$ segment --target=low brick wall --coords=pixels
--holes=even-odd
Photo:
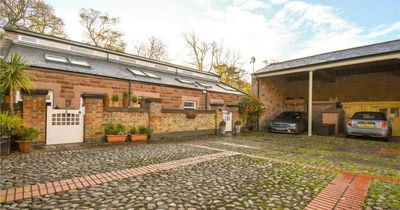
[[[161,118],[161,122],[159,126],[154,128],[154,133],[159,133],[178,132],[189,131],[214,130],[216,129],[215,125],[215,121],[216,111],[192,111],[178,110],[164,109],[160,111],[162,116]]]

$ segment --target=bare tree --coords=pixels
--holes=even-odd
[[[184,37],[186,44],[191,50],[193,58],[193,61],[189,63],[195,66],[198,70],[203,71],[205,68],[205,59],[210,49],[209,45],[205,42],[200,42],[195,33],[186,33],[185,32]]]
[[[126,44],[123,39],[124,34],[120,32],[113,29],[113,25],[114,26],[119,23],[119,19],[114,17],[110,17],[107,13],[103,13],[99,11],[92,9],[86,9],[82,8],[80,11],[81,24],[83,25],[86,30],[86,35],[88,39],[87,42],[90,44],[100,47],[108,48],[109,49],[124,52],[126,47]]]
[[[63,20],[55,15],[52,7],[41,0],[1,0],[0,5],[0,27],[5,27],[20,28],[39,33],[55,36],[62,37],[66,37],[66,34],[64,32],[64,24]]]
[[[155,36],[152,36],[148,38],[147,42],[143,42],[138,44],[135,48],[135,53],[140,56],[146,57],[154,60],[165,61],[165,62],[169,60],[168,58],[167,45],[162,40]]]

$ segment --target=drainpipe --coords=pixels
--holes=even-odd
[[[129,80],[128,96],[128,107],[130,107],[131,103],[131,80]]]
[[[204,91],[203,89],[203,93],[205,94],[205,110],[208,110],[208,104],[207,106],[208,102],[208,92],[206,87]]]

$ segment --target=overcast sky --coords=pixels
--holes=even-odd
[[[275,0],[161,0],[46,0],[55,10],[56,14],[64,19],[66,32],[71,40],[83,41],[83,29],[79,22],[79,8],[92,8],[106,12],[112,16],[120,18],[121,23],[116,27],[125,34],[125,40],[128,45],[127,53],[132,52],[134,45],[139,41],[145,40],[152,35],[156,35],[167,43],[169,55],[172,63],[187,65],[188,56],[189,52],[185,46],[182,34],[186,32],[194,32],[202,39],[208,41],[215,40],[223,44],[227,48],[241,50],[243,67],[249,72],[253,71],[249,61],[251,56],[256,56],[256,70],[263,66],[262,60],[273,59],[281,61],[331,51],[391,40],[400,38],[400,0],[342,0],[338,1],[328,0],[297,1]]]

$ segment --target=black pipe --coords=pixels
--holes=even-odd
[[[131,82],[129,79],[129,83],[128,96],[128,107],[130,107],[131,103]]]

